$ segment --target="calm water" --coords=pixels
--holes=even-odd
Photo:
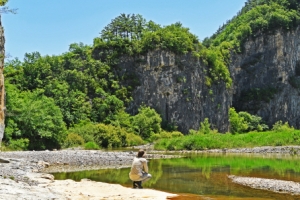
[[[263,200],[270,199],[286,200],[291,199],[300,199],[300,196],[295,196],[283,194],[278,194],[266,191],[253,189],[233,183],[227,177],[227,175],[247,176],[254,177],[268,178],[300,182],[300,157],[296,156],[278,156],[267,155],[263,156],[255,155],[226,155],[218,154],[214,155],[210,154],[206,155],[201,154],[199,155],[190,155],[185,158],[181,158],[162,160],[149,160],[149,168],[153,178],[143,185],[146,188],[151,188],[183,195],[179,199],[214,199],[218,200],[231,199],[233,200],[244,199],[242,200],[255,199]],[[59,180],[64,179],[72,179],[76,181],[86,178],[96,181],[111,183],[117,183],[131,188],[132,182],[128,179],[129,168],[122,169],[107,169],[68,173],[58,173],[54,174],[55,178]]]

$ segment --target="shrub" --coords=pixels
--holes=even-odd
[[[89,121],[82,121],[78,124],[75,124],[74,127],[70,128],[69,130],[69,134],[71,133],[75,133],[79,135],[79,136],[83,138],[85,143],[88,142],[94,142],[94,136],[97,130],[96,125],[93,123]]]
[[[208,118],[205,118],[203,122],[200,123],[200,127],[198,132],[204,134],[209,134],[211,131],[210,126],[210,122],[209,124]]]
[[[145,144],[144,140],[139,136],[133,133],[127,133],[126,138],[127,147],[128,146],[133,146]]]
[[[165,131],[160,132],[162,133],[153,134],[150,139],[150,141],[155,141],[161,139],[167,139],[181,137],[184,135],[182,133],[178,131],[169,132]]]
[[[79,135],[75,133],[69,133],[64,143],[64,147],[69,147],[80,146],[84,144],[84,139]]]
[[[97,127],[97,131],[95,133],[95,142],[105,148],[109,148],[116,147],[126,146],[126,133],[127,133],[125,129],[117,127],[111,126],[113,125],[97,124],[96,127]]]
[[[176,137],[180,137],[184,136],[181,132],[177,131],[175,131],[171,132],[171,134],[172,138]]]
[[[240,112],[238,113],[239,117],[243,117],[244,121],[247,122],[248,127],[247,132],[256,130],[258,131],[262,131],[267,130],[270,128],[267,125],[262,123],[262,118],[258,116],[249,114],[248,112]]]
[[[15,150],[27,150],[29,145],[29,139],[25,138],[23,139],[11,140],[9,146],[10,149]]]
[[[230,128],[230,132],[234,134],[239,133],[241,133],[248,129],[248,125],[246,121],[245,122],[244,117],[240,116],[239,115],[235,110],[234,108],[230,108],[229,112]]]
[[[139,113],[133,117],[132,123],[134,131],[137,135],[139,135],[144,139],[146,140],[152,137],[150,136],[156,133],[160,133],[161,131],[161,124],[162,120],[159,114],[153,109],[149,107],[143,106],[142,105],[139,109]]]
[[[294,128],[289,125],[288,122],[283,123],[281,120],[277,122],[273,125],[273,126],[272,130],[276,132],[278,132],[290,130],[294,130]]]
[[[84,145],[84,149],[89,150],[97,150],[101,148],[94,142],[88,142]]]

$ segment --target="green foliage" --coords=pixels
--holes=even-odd
[[[70,133],[66,136],[68,137],[64,140],[64,145],[62,145],[66,148],[71,147],[80,146],[84,144],[84,139],[79,135],[74,133]]]
[[[177,23],[161,28],[154,32],[145,32],[142,38],[142,45],[144,50],[143,51],[145,52],[158,48],[169,50],[179,54],[184,54],[192,51],[195,50],[195,45],[198,45],[199,42],[196,36],[190,33],[188,28],[184,28],[180,22],[177,22]]]
[[[230,52],[230,45],[226,43],[221,43],[223,44],[218,47],[211,47],[207,49],[205,48],[200,51],[200,57],[202,60],[204,64],[208,66],[208,73],[207,71],[208,76],[206,78],[206,82],[205,82],[207,86],[211,86],[213,82],[214,83],[218,83],[223,80],[226,84],[227,88],[231,87],[232,81],[228,68]]]
[[[253,131],[264,131],[269,129],[269,127],[265,124],[262,123],[262,118],[258,116],[249,114],[250,113],[244,112],[239,112],[238,114],[241,119],[242,117],[247,124],[248,128],[246,131],[246,132]]]
[[[206,119],[204,121],[200,123],[200,127],[198,133],[203,134],[207,134],[211,133],[210,124],[208,118],[204,118]]]
[[[53,99],[47,97],[42,94],[44,92],[41,90],[37,90],[33,92],[26,91],[24,92],[19,91],[16,87],[10,84],[6,84],[7,98],[6,107],[7,105],[7,114],[6,127],[8,127],[8,134],[4,134],[5,136],[5,140],[9,142],[13,139],[17,139],[26,138],[29,140],[29,149],[48,149],[59,148],[62,143],[65,136],[66,127],[63,121],[62,115],[58,107],[54,103]]]
[[[250,147],[269,146],[294,145],[300,145],[300,130],[286,129],[281,131],[251,132],[247,134],[235,134],[237,135],[226,133],[228,134],[205,134],[207,135],[199,134],[187,135],[183,137],[178,138],[174,138],[162,139],[155,143],[155,149],[166,150],[194,150],[213,149]]]
[[[221,27],[210,39],[206,39],[205,42],[206,45],[212,45],[217,46],[226,41],[231,43],[232,47],[236,48],[239,52],[241,46],[246,39],[250,36],[255,36],[260,32],[268,33],[280,28],[287,30],[295,27],[300,24],[299,3],[293,0],[281,1],[283,0],[262,0],[258,1],[254,0],[250,0],[245,3],[245,7],[236,16]]]
[[[270,33],[279,28],[286,30],[296,27],[300,22],[299,2],[294,0],[249,0],[239,14],[219,29],[216,34],[200,43],[197,37],[193,34],[179,22],[163,27],[151,21],[147,21],[140,15],[130,15],[122,14],[111,21],[101,32],[100,37],[94,39],[94,44],[91,46],[80,43],[71,44],[68,52],[58,56],[42,56],[37,52],[25,54],[24,62],[15,59],[5,64],[4,74],[6,78],[7,96],[7,112],[5,136],[4,140],[8,145],[11,141],[28,138],[29,142],[28,149],[44,149],[58,148],[63,144],[66,137],[66,127],[69,134],[74,133],[83,138],[84,142],[93,142],[103,147],[117,147],[141,142],[140,137],[146,140],[165,137],[161,133],[161,117],[152,109],[142,106],[136,116],[131,116],[125,112],[125,108],[132,99],[131,93],[140,82],[130,74],[124,74],[118,65],[121,59],[125,56],[137,57],[151,50],[161,49],[181,54],[189,53],[201,61],[205,66],[205,84],[209,86],[220,83],[225,83],[228,88],[233,84],[228,68],[230,62],[230,55],[233,51],[240,52],[242,44],[250,37],[255,37],[261,33]],[[232,133],[239,133],[254,130],[262,131],[266,129],[265,125],[260,122],[261,118],[231,111],[231,119]],[[276,94],[277,90],[270,87],[263,89],[253,89],[241,92],[245,100],[268,101]],[[204,121],[202,133],[209,133],[209,123]],[[260,60],[260,55],[242,66],[254,64]],[[291,85],[298,87],[299,80],[290,78]],[[178,82],[184,83],[185,79],[178,78]],[[193,144],[186,144],[188,148],[193,148]],[[5,5],[6,1],[0,1],[0,5]],[[188,94],[188,90],[183,90],[184,94]],[[296,65],[296,75],[299,70]],[[176,130],[175,125],[171,130]],[[185,100],[190,100],[187,96]]]
[[[283,123],[281,120],[277,122],[273,125],[272,130],[273,131],[278,132],[289,131],[293,131],[294,129],[295,128],[291,127],[290,126],[288,123],[288,122]]]
[[[241,133],[247,130],[248,128],[248,124],[245,120],[244,117],[240,116],[239,115],[235,110],[234,108],[230,108],[229,113],[230,128],[230,132],[234,134],[239,133]]]
[[[156,141],[160,139],[167,138],[173,138],[182,137],[184,136],[181,132],[177,131],[168,132],[166,131],[162,131],[162,132],[154,134],[150,137],[150,141]]]
[[[4,6],[8,1],[9,0],[0,0],[0,6]]]
[[[146,140],[150,138],[153,134],[162,132],[161,131],[161,124],[162,120],[159,114],[153,109],[149,107],[143,106],[142,105],[139,109],[139,113],[132,118],[132,124],[134,132],[141,137]]]
[[[97,124],[96,127],[96,131],[97,131],[94,136],[95,138],[95,142],[101,146],[105,148],[119,147],[123,146],[127,146],[126,139],[127,134],[126,130],[125,130],[121,128],[117,128],[111,125],[99,124]]]
[[[96,143],[92,142],[88,142],[84,145],[84,149],[87,150],[99,150],[100,148]]]
[[[78,134],[79,136],[83,138],[85,143],[90,142],[95,142],[94,139],[94,134],[95,134],[97,130],[95,124],[89,121],[82,121],[79,123],[74,125],[73,127],[69,128],[68,133],[69,134],[73,133],[74,134]]]
[[[14,150],[27,150],[29,145],[29,139],[25,138],[20,138],[22,139],[12,140],[11,140],[8,146],[9,149]]]
[[[118,147],[122,147],[134,145],[139,145],[144,143],[140,136],[136,135],[129,130],[125,129],[120,126],[114,126],[110,124],[96,123],[97,124],[87,121],[82,121],[82,122],[69,129],[69,134],[72,133],[78,135],[83,138],[85,143],[90,143],[88,142],[94,143],[101,147],[106,148]]]
[[[131,132],[129,132],[128,134],[127,132],[126,138],[126,142],[127,146],[135,146],[145,144],[145,141],[139,136]]]
[[[124,39],[128,39],[132,40],[141,38],[143,30],[145,30],[147,23],[145,19],[140,15],[138,14],[139,15],[131,14],[133,15],[121,13],[118,17],[117,17],[112,20],[111,23],[106,26],[101,32],[101,38],[105,39],[106,40],[115,40],[120,38]],[[155,24],[151,22],[150,26],[154,28]]]
[[[243,133],[253,131],[264,131],[269,129],[269,127],[265,124],[262,122],[262,118],[258,116],[249,114],[250,113],[245,112],[241,112],[237,113],[234,108],[230,108],[229,114],[230,126],[230,132],[234,134],[239,133]]]
[[[273,99],[276,93],[278,93],[278,89],[271,87],[268,87],[264,88],[252,88],[248,90],[245,90],[241,92],[241,101],[245,102],[254,101],[261,101],[268,102],[272,99]]]

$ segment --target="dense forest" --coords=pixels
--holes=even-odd
[[[249,37],[255,37],[260,34],[268,34],[278,29],[289,30],[297,27],[300,23],[300,4],[298,0],[248,0],[240,12],[225,24],[220,27],[214,35],[202,41],[179,22],[166,26],[162,26],[152,21],[148,21],[139,14],[121,14],[110,22],[94,40],[92,46],[79,43],[70,44],[69,51],[57,56],[43,56],[38,52],[26,53],[23,61],[16,59],[6,62],[4,71],[6,92],[6,114],[4,142],[4,146],[9,149],[21,150],[65,148],[76,146],[82,146],[87,149],[107,148],[136,145],[156,141],[163,138],[172,138],[183,137],[182,133],[178,132],[175,127],[162,126],[161,116],[152,108],[145,105],[141,106],[137,114],[131,116],[125,109],[132,100],[132,93],[139,83],[134,77],[119,76],[117,72],[120,59],[125,56],[137,57],[155,49],[167,50],[179,54],[185,54],[190,53],[209,68],[206,75],[206,85],[218,84],[219,80],[226,83],[227,88],[231,88],[232,82],[228,68],[231,52],[239,53],[243,51],[243,44]],[[231,107],[229,115],[231,125],[230,134],[246,133],[250,131],[264,131],[269,129],[259,117],[245,112],[237,112]],[[191,135],[214,133],[218,130],[210,130],[210,123],[206,120],[201,123],[199,130],[190,130]]]

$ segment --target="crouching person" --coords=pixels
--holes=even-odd
[[[142,149],[141,148],[138,152],[137,157],[134,158],[132,164],[131,170],[129,174],[129,178],[133,181],[133,188],[143,188],[141,184],[147,181],[152,177],[151,174],[148,173],[148,169],[147,160],[144,158],[145,154],[144,150]]]

